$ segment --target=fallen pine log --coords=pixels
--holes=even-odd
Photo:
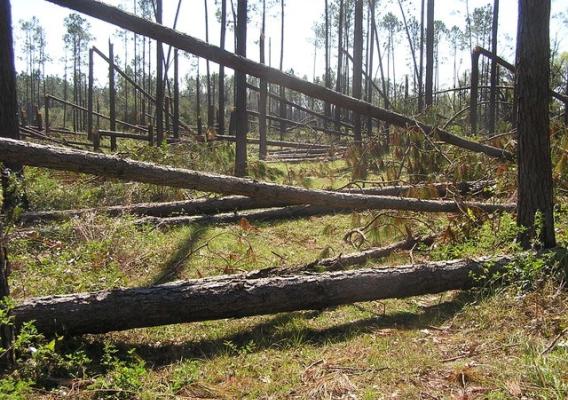
[[[268,140],[266,145],[271,146],[288,148],[305,149],[331,149],[334,147],[332,145],[311,143],[305,143],[284,141]],[[228,135],[215,135],[210,141],[221,140],[235,142],[237,137]],[[247,143],[252,144],[259,144],[260,140],[256,138],[247,138]]]
[[[319,309],[346,304],[392,298],[400,298],[470,288],[481,282],[475,276],[501,270],[511,261],[512,257],[500,257],[475,260],[458,260],[374,269],[292,275],[253,279],[236,276],[228,276],[170,283],[153,287],[120,289],[28,299],[17,305],[12,311],[16,328],[21,328],[25,322],[34,321],[38,331],[47,335],[60,334],[70,335],[91,334],[170,324],[243,317],[293,311]]]
[[[294,164],[310,162],[330,162],[340,160],[344,158],[340,156],[326,156],[324,157],[310,157],[288,158],[281,158],[269,159],[264,162],[272,164],[277,163],[281,163]]]
[[[345,270],[349,267],[356,265],[361,265],[369,261],[376,260],[386,257],[400,250],[412,250],[416,245],[423,244],[429,246],[433,244],[438,235],[429,235],[431,236],[413,237],[381,247],[375,247],[363,251],[347,254],[340,254],[336,257],[318,259],[310,263],[290,266],[281,266],[251,271],[239,275],[248,279],[256,279],[269,277],[289,275],[307,272],[325,272]],[[158,284],[165,283],[176,279],[177,275],[184,266],[184,263],[178,263],[176,267],[160,277],[153,283]]]
[[[314,190],[247,179],[175,168],[90,152],[24,142],[12,139],[0,138],[0,161],[19,163],[26,165],[91,174],[128,181],[134,181],[165,186],[228,194],[235,194],[268,200],[284,202],[291,205],[298,204],[308,204],[330,208],[357,209],[384,209],[426,212],[461,212],[466,208],[477,209],[489,212],[512,211],[515,206],[511,204],[491,204],[479,202],[466,202],[459,204],[454,201],[427,200]]]
[[[250,222],[267,222],[276,220],[302,218],[345,212],[347,210],[338,210],[331,208],[318,206],[304,205],[279,207],[266,209],[232,212],[209,215],[183,216],[166,217],[166,218],[148,216],[134,221],[135,225],[154,225],[161,228],[170,227],[182,226],[194,224],[205,225],[214,225],[235,223],[245,219]]]
[[[371,117],[404,128],[418,128],[426,134],[432,136],[449,144],[493,157],[505,160],[514,160],[514,155],[509,151],[471,141],[453,134],[422,123],[414,119],[340,93],[317,84],[303,80],[279,70],[248,59],[202,41],[193,37],[121,10],[116,7],[92,0],[47,0],[51,2],[115,25],[127,30],[140,34],[241,72],[293,90],[314,98],[322,100],[350,110],[362,115]]]
[[[20,222],[25,224],[40,221],[48,221],[61,220],[96,213],[111,216],[118,216],[128,214],[140,216],[165,217],[184,215],[205,215],[246,210],[279,207],[283,207],[287,203],[270,200],[260,198],[256,199],[244,196],[228,196],[219,198],[206,198],[181,201],[157,203],[145,203],[94,208],[65,210],[27,212],[22,214]],[[418,197],[446,197],[449,191],[454,191],[458,194],[464,196],[470,194],[484,193],[485,189],[493,185],[494,181],[473,181],[471,182],[449,183],[435,183],[416,185],[408,185],[362,188],[341,189],[342,192],[359,194],[393,196]]]
[[[399,250],[410,250],[420,244],[431,246],[438,235],[431,235],[415,238],[413,237],[381,247],[372,248],[359,252],[347,254],[341,254],[335,257],[320,259],[307,264],[295,266],[288,266],[269,268],[249,272],[245,274],[247,279],[257,279],[263,277],[288,275],[306,272],[327,272],[343,270],[355,265],[359,265],[372,260],[376,260],[386,257]]]

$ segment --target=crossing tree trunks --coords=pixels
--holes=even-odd
[[[330,208],[375,209],[384,209],[426,212],[462,212],[468,208],[477,209],[490,212],[514,211],[514,204],[505,204],[474,202],[460,203],[453,201],[428,200],[325,191],[257,181],[255,180],[169,167],[90,152],[24,142],[12,139],[0,138],[0,160],[6,162],[15,162],[32,166],[90,174],[127,181],[134,181],[172,187],[201,190],[207,192],[242,195],[266,200],[279,201],[290,205],[305,204]]]
[[[475,152],[483,153],[489,156],[506,160],[514,160],[514,155],[506,150],[468,140],[450,133],[422,123],[409,117],[379,107],[298,78],[294,76],[237,55],[204,42],[200,40],[153,22],[141,18],[99,1],[87,0],[47,0],[52,3],[69,8],[128,30],[143,35],[246,74],[251,75],[304,94],[308,96],[328,102],[342,108],[349,109],[359,114],[381,120],[393,125],[405,128],[418,128],[428,135],[432,135],[446,143]]]
[[[263,208],[284,207],[286,203],[272,200],[256,199],[244,196],[229,196],[218,198],[205,198],[180,201],[156,203],[145,203],[81,209],[27,212],[22,214],[19,222],[27,224],[39,221],[46,221],[61,220],[96,213],[111,216],[118,216],[126,214],[155,217],[189,216],[213,214]],[[430,197],[446,197],[449,193],[461,195],[473,194],[488,197],[489,193],[485,190],[495,183],[491,181],[473,181],[471,182],[449,183],[437,183],[425,184],[343,189],[342,192],[359,194],[415,197],[426,194]]]

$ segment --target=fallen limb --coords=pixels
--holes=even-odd
[[[45,168],[91,174],[128,181],[134,181],[165,186],[189,189],[195,189],[207,192],[241,195],[268,200],[284,202],[291,205],[298,204],[308,204],[330,208],[357,209],[385,209],[427,212],[462,212],[465,207],[491,212],[511,211],[515,208],[513,204],[490,204],[478,202],[466,202],[459,204],[454,201],[427,200],[324,191],[257,181],[248,179],[174,168],[90,152],[24,142],[10,139],[0,138],[0,160]]]
[[[331,145],[311,143],[303,143],[284,141],[268,140],[267,143],[268,146],[275,146],[288,148],[309,149],[331,149],[334,147]],[[234,142],[236,141],[236,137],[227,135],[215,135],[212,140],[222,140]],[[258,144],[260,143],[259,139],[253,138],[247,138],[247,144]]]
[[[502,270],[511,260],[511,256],[473,260],[456,260],[377,269],[368,269],[312,274],[308,273],[296,275],[254,279],[236,276],[185,281],[144,288],[115,289],[96,292],[44,297],[26,300],[12,309],[16,327],[20,329],[23,323],[33,320],[39,332],[49,335],[58,334],[76,335],[89,333],[94,334],[121,330],[170,324],[243,317],[292,311],[318,309],[352,303],[390,298],[400,298],[454,290],[468,289],[481,282],[474,277],[489,270],[494,271]]]
[[[22,214],[20,222],[25,224],[40,221],[48,221],[61,220],[95,213],[111,216],[118,216],[128,214],[140,216],[165,217],[184,215],[188,216],[197,215],[205,215],[246,210],[287,206],[285,202],[281,202],[259,198],[255,199],[244,196],[228,196],[219,198],[206,198],[181,201],[157,203],[145,203],[84,209],[45,211],[27,212]],[[470,194],[477,195],[495,183],[491,181],[476,181],[474,182],[446,183],[436,183],[416,185],[408,185],[362,188],[341,189],[341,192],[372,195],[417,197],[446,197],[450,191],[454,191],[458,194],[464,196]]]
[[[410,250],[419,244],[430,245],[435,241],[436,235],[432,235],[415,238],[412,237],[383,247],[373,248],[364,251],[353,253],[317,260],[307,264],[289,267],[289,266],[270,268],[250,272],[245,275],[249,279],[255,279],[263,277],[289,275],[304,272],[325,272],[344,270],[351,266],[363,264],[366,262],[383,258],[399,250]]]

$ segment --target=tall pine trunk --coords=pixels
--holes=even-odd
[[[235,176],[244,176],[246,173],[247,159],[247,114],[246,107],[247,103],[246,88],[246,74],[239,72],[235,72],[236,88],[236,145]],[[237,43],[236,54],[246,58],[247,22],[247,0],[238,0],[237,21],[237,27],[236,31],[237,39]]]
[[[262,79],[260,81],[260,91],[258,108],[259,112],[259,157],[261,160],[265,160],[267,156],[267,124],[266,120],[267,108],[267,84],[266,80]],[[265,65],[265,42],[266,20],[266,0],[262,0],[262,24],[259,42],[260,62]]]
[[[363,0],[356,0],[355,3],[354,26],[354,37],[353,60],[353,97],[360,100],[362,96],[362,81],[363,41]],[[361,129],[361,115],[354,113],[354,140],[357,145],[360,146],[362,142]]]
[[[219,66],[219,80],[218,111],[218,133],[223,136],[225,132],[225,71],[224,67],[221,63]],[[221,21],[220,44],[220,49],[225,49],[226,33],[227,13],[226,0],[221,0]]]
[[[325,88],[331,88],[331,82],[330,59],[330,42],[329,38],[330,34],[330,26],[329,15],[328,0],[325,0]],[[325,104],[325,115],[330,118],[331,115],[331,104],[327,102]],[[324,124],[327,128],[327,119]]]
[[[498,75],[497,64],[495,57],[491,62],[490,102],[489,106],[488,129],[489,133],[494,133],[496,129],[497,109],[496,105],[497,95]],[[498,32],[499,10],[499,0],[494,0],[493,18],[492,25],[492,52],[496,57],[498,46]]]
[[[516,90],[518,102],[517,116],[518,148],[518,186],[517,223],[526,229],[520,235],[522,245],[528,248],[534,239],[546,248],[555,247],[555,239],[553,209],[553,192],[552,169],[550,150],[549,111],[550,89],[550,38],[549,29],[551,0],[519,0],[519,10],[517,40],[516,73]]]
[[[18,117],[18,108],[15,63],[13,46],[11,12],[10,0],[0,0],[0,94],[0,116],[1,136],[20,140]],[[3,213],[11,210],[19,203],[18,196],[14,189],[10,177],[13,173],[22,176],[23,169],[21,165],[4,163],[2,167]],[[14,364],[14,354],[12,350],[13,328],[8,325],[0,325],[0,344],[4,350],[0,358],[0,367],[8,368]],[[8,262],[4,240],[0,240],[0,300],[10,295],[8,280],[9,271]],[[0,220],[0,239],[4,238],[2,222]]]
[[[340,0],[339,5],[338,37],[338,57],[337,55],[338,62],[337,67],[336,90],[340,94],[342,90],[342,70],[343,52],[342,54],[343,46],[343,36],[344,14],[344,0]],[[335,126],[337,131],[340,131],[341,111],[340,107],[336,106],[335,105]]]
[[[285,16],[285,7],[284,0],[281,0],[281,32],[280,55],[280,64],[279,68],[281,72],[283,69],[284,43]],[[284,86],[280,86],[279,90],[280,102],[280,117],[283,119],[287,119],[286,95]],[[287,127],[286,122],[283,120],[280,123],[280,140],[283,140]]]
[[[164,58],[162,42],[157,41],[156,50],[156,121],[156,134],[158,146],[162,145],[164,138],[163,112],[164,102],[164,94],[163,71],[163,60]],[[156,15],[156,21],[158,24],[162,24],[162,15],[163,11],[162,6],[162,0],[157,0]]]
[[[207,117],[208,128],[214,127],[214,110],[212,96],[211,79],[210,68],[210,64],[209,60],[206,60],[206,69],[207,91]],[[208,5],[207,0],[204,0],[205,16],[205,31],[206,43],[209,43],[209,34],[208,11]]]
[[[427,13],[426,45],[426,71],[425,94],[425,103],[426,107],[432,106],[433,102],[433,83],[434,61],[434,0],[428,0]]]

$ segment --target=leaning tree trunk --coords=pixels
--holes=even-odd
[[[19,139],[18,111],[16,81],[12,32],[11,7],[9,0],[0,0],[0,94],[0,124],[2,128],[0,135],[15,139]],[[4,163],[2,170],[3,212],[11,211],[20,202],[16,191],[10,181],[11,174],[22,177],[23,170],[21,164],[15,163]],[[10,295],[8,283],[8,264],[4,240],[4,234],[2,222],[0,220],[0,300]],[[13,336],[11,328],[7,325],[0,325],[0,343],[3,349],[11,349]],[[10,367],[13,361],[13,352],[2,350],[3,354],[0,358],[0,367]]]
[[[444,142],[477,152],[481,152],[493,157],[510,160],[514,157],[509,151],[473,142],[462,138],[440,129],[435,129],[414,119],[381,108],[339,93],[308,81],[303,80],[253,61],[222,50],[215,46],[207,44],[188,35],[182,34],[126,12],[102,2],[94,2],[90,0],[48,0],[49,2],[60,5],[130,30],[143,33],[154,39],[218,63],[223,63],[228,67],[259,78],[265,78],[268,82],[283,86],[314,98],[330,102],[336,105],[365,115],[372,114],[373,118],[398,126],[406,128],[419,126],[425,134],[431,135]]]
[[[434,6],[434,0],[428,0],[427,4],[427,18],[426,41],[426,71],[425,94],[425,105],[428,107],[433,105],[433,82],[434,60]]]
[[[522,244],[526,247],[530,246],[532,240],[537,240],[546,248],[555,247],[553,204],[553,189],[549,123],[550,42],[549,31],[551,0],[520,0],[517,40],[516,75],[516,90],[518,101],[517,121],[518,149],[518,194],[517,221],[520,226],[526,228],[521,235]]]
[[[496,131],[497,109],[497,95],[498,75],[497,62],[495,57],[491,59],[490,96],[488,126],[488,132],[491,134]],[[494,0],[493,20],[492,27],[492,50],[493,55],[497,56],[498,42],[498,32],[499,10],[499,0]]]
[[[243,176],[246,174],[247,154],[247,116],[246,105],[247,101],[246,90],[246,74],[237,70],[235,74],[236,88],[236,143],[235,176]],[[239,0],[237,14],[237,43],[236,54],[246,58],[247,22],[247,0]]]
[[[321,273],[317,274],[312,273],[264,278],[246,275],[224,276],[178,282],[145,288],[119,289],[96,292],[46,297],[27,300],[14,309],[15,323],[18,328],[26,322],[33,320],[38,331],[48,335],[59,334],[74,335],[90,333],[98,333],[169,324],[242,317],[302,310],[322,309],[339,305],[390,298],[402,298],[451,290],[467,289],[482,283],[477,277],[482,273],[486,276],[503,270],[511,261],[510,256],[475,260],[456,260],[395,267]]]
[[[363,68],[362,70],[363,56],[363,0],[356,0],[355,3],[354,26],[354,36],[353,59],[353,97],[360,100],[362,96],[362,76]],[[354,142],[360,146],[362,142],[361,129],[361,115],[357,113],[358,114],[354,114]]]

